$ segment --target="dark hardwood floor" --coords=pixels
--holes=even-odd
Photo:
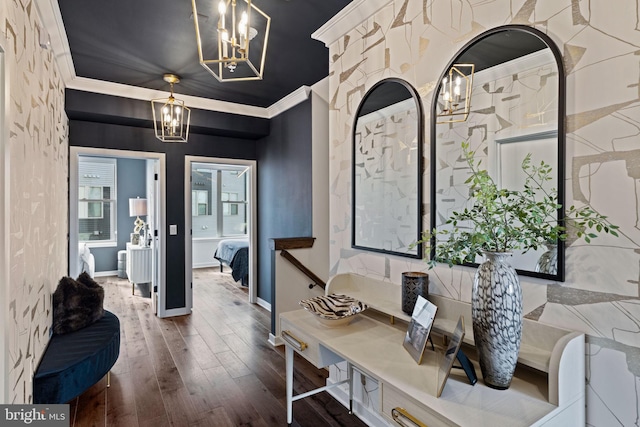
[[[212,269],[194,270],[194,314],[161,320],[151,313],[150,299],[143,296],[141,289],[136,288],[136,295],[131,295],[131,285],[127,280],[111,277],[95,279],[105,288],[105,308],[118,316],[121,323],[121,346],[119,358],[111,372],[111,386],[107,388],[106,377],[70,403],[71,426],[122,426],[126,427],[201,426],[286,426],[285,366],[283,347],[273,348],[267,341],[270,328],[270,313],[257,305],[249,304],[247,292],[234,284],[229,274]],[[314,396],[294,402],[294,426],[365,426],[358,418],[348,414],[347,410],[324,391]],[[325,384],[327,372],[317,369],[298,356],[295,365],[295,389],[297,394]]]

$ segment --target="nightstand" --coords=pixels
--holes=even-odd
[[[127,252],[126,265],[126,272],[129,280],[132,284],[132,295],[134,292],[136,283],[150,283],[152,280],[152,247],[143,247],[127,243],[126,248]]]

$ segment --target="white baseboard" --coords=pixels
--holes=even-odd
[[[268,341],[272,346],[276,347],[282,345],[284,345],[284,342],[280,336],[276,336],[271,333],[270,332]]]
[[[183,308],[170,309],[164,310],[164,312],[162,316],[157,316],[163,318],[179,316],[187,315],[191,314],[191,309],[185,308],[187,307],[181,307]]]
[[[99,271],[94,272],[94,277],[99,277],[116,276],[118,275],[118,271],[116,270],[112,270],[114,271],[103,271],[97,272]]]
[[[262,307],[271,312],[271,303],[266,302],[266,301],[261,298],[258,297],[257,300],[257,304]]]
[[[220,265],[220,263],[216,262],[207,262],[205,263],[200,263],[194,264],[192,265],[192,269],[208,268],[213,267],[219,267]]]

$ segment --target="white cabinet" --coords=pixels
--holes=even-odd
[[[132,284],[132,294],[134,291],[134,285],[137,283],[148,283],[152,282],[152,247],[142,247],[128,243],[127,244],[126,248],[127,252],[126,267],[126,272],[129,280]]]

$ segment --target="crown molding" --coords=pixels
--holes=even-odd
[[[161,91],[77,76],[75,70],[65,29],[57,0],[35,0],[37,10],[44,28],[39,31],[48,31],[51,42],[51,48],[53,52],[66,88],[71,89],[121,97],[149,101],[156,98],[165,98],[169,96],[169,92]],[[303,86],[266,108],[234,103],[186,95],[176,94],[191,108],[262,118],[270,119],[300,103],[307,99],[311,88]]]
[[[140,100],[149,101],[153,99],[166,98],[170,96],[170,92],[151,89],[128,85],[81,77],[76,77],[65,85],[68,88],[83,91]],[[175,96],[184,102],[190,108],[221,112],[263,118],[270,118],[268,114],[267,108],[245,105],[175,93]]]
[[[314,39],[323,42],[326,47],[330,47],[333,43],[350,31],[356,26],[370,17],[375,13],[388,4],[392,3],[392,0],[354,0],[346,6],[331,19],[310,36]]]
[[[39,31],[47,31],[51,42],[50,47],[56,60],[62,78],[65,84],[76,77],[75,69],[71,55],[70,49],[59,6],[57,0],[35,0],[36,9],[44,28],[39,29]]]
[[[296,90],[278,101],[267,108],[268,118],[272,118],[306,100],[309,96],[312,87],[306,86],[302,86]]]
[[[329,87],[329,77],[325,77],[325,78],[319,81],[310,88],[312,88],[312,92],[316,94],[322,98],[327,104],[330,104]]]

